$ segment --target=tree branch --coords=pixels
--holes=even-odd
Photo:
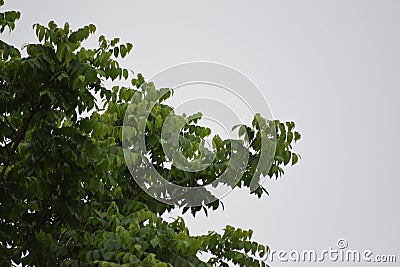
[[[4,180],[5,178],[5,173],[10,164],[10,159],[13,153],[14,153],[25,136],[27,130],[30,123],[35,115],[39,109],[41,103],[40,101],[39,105],[33,107],[27,118],[21,128],[16,132],[15,141],[14,141],[10,151],[8,153],[8,158],[6,162],[3,167],[2,171],[0,174],[0,181]]]
[[[11,124],[7,117],[8,116],[6,116],[3,114],[0,115],[4,118],[4,119],[6,123],[12,131],[15,137],[17,136],[17,134],[16,130]]]

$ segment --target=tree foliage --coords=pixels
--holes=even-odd
[[[76,30],[71,30],[68,23],[61,27],[50,21],[47,25],[33,25],[39,42],[25,45],[26,56],[21,56],[20,50],[0,40],[0,159],[0,265],[21,264],[25,266],[225,266],[230,262],[243,266],[266,266],[258,258],[268,253],[268,247],[251,240],[252,232],[227,226],[222,234],[211,232],[201,236],[191,236],[181,217],[168,224],[160,216],[173,208],[152,198],[137,185],[128,169],[122,146],[122,125],[128,104],[137,97],[138,105],[149,105],[149,96],[155,105],[145,123],[147,148],[150,153],[151,164],[165,177],[177,184],[191,186],[213,182],[227,165],[231,151],[230,140],[223,140],[216,134],[213,139],[217,155],[210,168],[198,173],[192,173],[172,168],[165,168],[164,164],[168,159],[162,150],[161,127],[173,109],[163,102],[174,93],[169,89],[158,89],[139,74],[133,78],[131,88],[116,86],[106,89],[105,82],[131,78],[128,70],[121,67],[117,60],[129,54],[133,47],[131,43],[121,44],[118,38],[109,40],[100,35],[98,48],[87,48],[81,45],[97,28],[92,24]],[[301,138],[293,122],[268,121],[277,132],[276,149],[272,167],[268,169],[259,169],[255,167],[260,159],[260,139],[263,132],[256,117],[251,126],[241,125],[239,131],[242,135],[247,132],[250,157],[239,182],[231,187],[250,187],[250,178],[255,175],[277,177],[283,174],[283,165],[298,163],[299,155],[292,151],[292,144]],[[201,140],[211,135],[211,129],[197,125],[201,114],[184,118],[188,121],[181,133],[181,145],[187,158],[193,158],[201,147]],[[21,13],[14,11],[0,13],[0,32],[13,29]],[[221,206],[221,202],[217,200],[204,205],[190,208],[193,215],[202,210],[206,213]],[[260,197],[268,191],[261,186],[251,193]],[[206,262],[199,259],[199,253],[210,253],[210,259]],[[105,108],[99,107],[94,96],[100,94]],[[132,154],[133,160],[144,157],[139,154]],[[92,113],[89,117],[80,116],[84,111]]]

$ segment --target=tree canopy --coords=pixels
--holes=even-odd
[[[268,251],[268,246],[252,241],[252,231],[227,226],[222,233],[210,232],[200,236],[191,235],[182,218],[167,223],[160,216],[175,207],[159,201],[143,190],[132,176],[143,175],[143,167],[149,164],[168,181],[184,186],[213,183],[228,166],[234,155],[239,153],[234,144],[247,151],[248,157],[241,169],[231,171],[242,173],[237,182],[228,185],[233,188],[246,187],[259,198],[268,191],[259,184],[253,191],[251,177],[278,177],[283,174],[285,165],[298,163],[299,155],[292,151],[292,144],[301,138],[293,122],[268,121],[256,114],[251,126],[241,125],[238,132],[247,139],[224,140],[217,135],[213,136],[214,158],[208,168],[195,173],[172,167],[166,167],[165,163],[170,161],[162,147],[162,127],[171,113],[177,120],[185,122],[180,131],[178,144],[184,156],[191,160],[204,154],[203,139],[212,135],[211,130],[198,124],[202,114],[188,116],[175,114],[173,108],[163,102],[174,94],[172,89],[156,88],[154,84],[146,81],[141,74],[135,76],[120,66],[118,60],[127,56],[134,46],[129,43],[121,44],[119,38],[110,39],[100,36],[97,48],[87,48],[81,44],[97,30],[93,24],[72,31],[68,23],[60,26],[52,21],[45,25],[33,25],[38,42],[24,45],[25,57],[20,50],[0,39],[0,173],[0,265],[50,266],[227,266],[230,262],[241,266],[267,266],[261,259]],[[12,31],[21,14],[16,11],[0,12],[0,32]],[[184,199],[180,204],[185,212],[190,210],[195,217],[198,212],[207,212],[221,208],[221,201],[217,199],[198,206],[188,206]],[[127,119],[124,115],[132,102],[138,108],[152,108],[145,119],[133,116]],[[140,150],[128,149],[122,144],[136,139],[140,133],[144,139],[148,155],[143,155]],[[272,166],[264,167],[262,155],[263,149],[273,149]],[[262,143],[268,132],[274,132],[272,147],[263,148]],[[120,79],[131,79],[132,87],[117,86]],[[201,261],[199,253],[210,253],[209,261]],[[105,80],[117,84],[111,88],[105,87]],[[124,125],[130,127],[129,134],[123,134]],[[143,129],[142,133],[133,131],[140,124]],[[102,100],[100,106],[94,94],[99,94]],[[81,116],[83,112],[90,112],[88,116]]]

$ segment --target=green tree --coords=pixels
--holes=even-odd
[[[200,173],[192,173],[173,168],[165,168],[164,164],[168,159],[162,150],[161,127],[173,109],[162,102],[173,94],[171,89],[157,89],[139,74],[132,80],[132,88],[117,86],[106,88],[103,82],[129,79],[130,73],[119,65],[117,59],[125,57],[132,49],[132,44],[120,44],[118,37],[110,40],[100,35],[98,48],[85,48],[81,43],[97,30],[92,24],[73,31],[66,22],[63,28],[50,21],[47,26],[33,25],[39,42],[25,45],[26,57],[18,49],[0,40],[0,137],[0,262],[0,266],[16,264],[28,266],[226,266],[229,262],[244,266],[266,266],[259,258],[268,253],[268,246],[251,241],[252,232],[227,226],[222,234],[213,232],[200,236],[191,236],[181,217],[168,224],[160,216],[174,207],[156,200],[143,191],[132,177],[124,156],[122,126],[127,105],[134,100],[143,105],[153,104],[151,113],[146,119],[144,136],[150,157],[131,152],[132,161],[147,161],[167,179],[179,185],[192,186],[202,183],[212,183],[227,166],[232,152],[231,140],[223,140],[216,135],[213,139],[216,156],[210,167]],[[239,132],[248,134],[247,146],[240,142],[249,152],[248,162],[241,171],[244,175],[232,187],[250,187],[251,176],[277,176],[283,175],[283,166],[298,161],[299,156],[292,151],[292,143],[300,139],[300,134],[294,130],[294,122],[266,121],[256,116],[251,126],[240,125]],[[187,121],[180,135],[184,156],[194,159],[202,147],[200,141],[211,134],[210,129],[198,125],[199,115],[189,117],[175,115]],[[276,133],[276,147],[271,168],[265,169],[255,167],[260,159],[262,135],[272,128]],[[14,11],[0,13],[0,32],[13,29],[21,13]],[[194,216],[200,211],[208,212],[221,206],[221,202],[216,200],[201,206],[183,208],[185,212],[190,209]],[[100,93],[105,109],[98,107],[93,93]],[[268,192],[262,186],[251,192],[259,197]],[[197,257],[203,252],[210,253],[211,257],[206,263]],[[89,117],[79,116],[85,111],[93,111]]]

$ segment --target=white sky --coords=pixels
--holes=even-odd
[[[253,1],[249,3],[229,0],[217,1],[93,1],[35,1],[7,0],[6,9],[22,10],[22,18],[17,25],[17,30],[5,38],[19,46],[35,40],[32,24],[36,22],[45,23],[51,20],[61,23],[68,20],[73,28],[93,22],[100,33],[134,43],[135,47],[131,55],[123,62],[125,66],[149,77],[167,67],[184,62],[200,60],[213,61],[232,66],[248,76],[257,84],[267,99],[275,117],[284,120],[294,120],[304,138],[295,148],[303,158],[297,166],[287,169],[285,176],[277,181],[266,182],[271,195],[260,200],[243,190],[231,193],[224,201],[225,209],[210,214],[209,218],[184,216],[193,234],[200,234],[210,230],[220,231],[226,224],[254,229],[254,239],[269,244],[272,249],[313,249],[320,251],[335,246],[338,238],[346,238],[351,249],[369,249],[378,254],[395,254],[400,259],[399,245],[400,241],[399,182],[398,166],[400,142],[397,136],[399,131],[400,39],[400,1],[391,0],[373,1],[353,0]],[[309,266],[308,263],[286,263],[273,262],[273,266]]]

